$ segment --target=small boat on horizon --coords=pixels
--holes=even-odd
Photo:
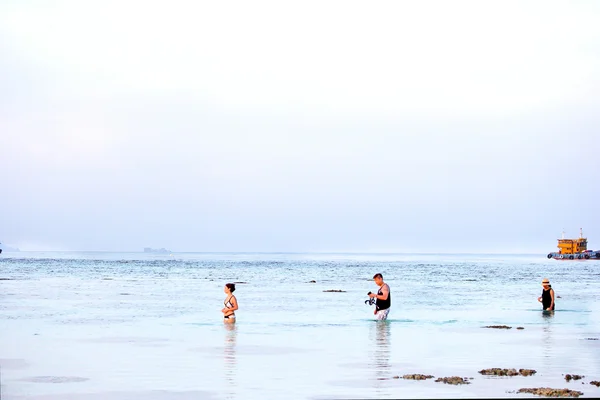
[[[600,259],[600,250],[596,251],[590,250],[587,249],[587,238],[583,237],[582,229],[580,227],[580,237],[576,239],[565,239],[563,230],[562,238],[558,240],[558,252],[552,252],[547,255],[547,259],[566,260],[577,260]]]
[[[171,252],[170,250],[163,248],[158,249],[154,248],[146,247],[144,249],[144,253],[153,253],[166,254],[170,254]]]

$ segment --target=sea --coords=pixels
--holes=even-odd
[[[91,252],[7,252],[0,254],[0,399],[5,400],[105,400],[326,399],[470,398],[534,398],[534,394],[518,393],[519,389],[545,387],[580,391],[583,397],[600,397],[600,388],[589,383],[600,378],[600,260],[562,261],[546,259],[546,255],[446,254],[175,253],[171,254]],[[392,305],[387,321],[376,321],[366,293],[378,290],[372,278],[378,272],[390,287]],[[223,323],[224,284],[235,283],[239,307],[236,324]],[[556,294],[556,312],[544,312],[537,298],[541,296],[541,280],[548,277]],[[478,372],[490,368],[535,369],[533,376],[487,376]],[[466,378],[465,384],[451,385],[436,379],[455,376]],[[434,376],[424,380],[403,379],[408,373]],[[584,378],[567,382],[566,374],[578,374]],[[510,329],[485,328],[494,325],[507,325]]]

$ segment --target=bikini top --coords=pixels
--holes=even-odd
[[[230,299],[234,296],[231,296],[225,300],[224,303],[225,307],[228,308],[233,308],[233,306],[230,301]]]

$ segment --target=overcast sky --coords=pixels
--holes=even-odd
[[[145,247],[165,247],[174,251],[541,252],[554,251],[562,230],[575,237],[582,226],[592,248],[600,249],[600,1],[271,1],[46,1],[2,0],[0,10],[0,241],[27,250],[91,250],[140,251]]]

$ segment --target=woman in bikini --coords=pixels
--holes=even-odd
[[[232,294],[235,290],[235,284],[231,283],[227,283],[224,288],[224,292],[226,293],[226,298],[224,302],[225,307],[221,310],[224,315],[224,323],[234,323],[236,318],[234,311],[238,309],[238,305],[237,300],[233,294]]]

